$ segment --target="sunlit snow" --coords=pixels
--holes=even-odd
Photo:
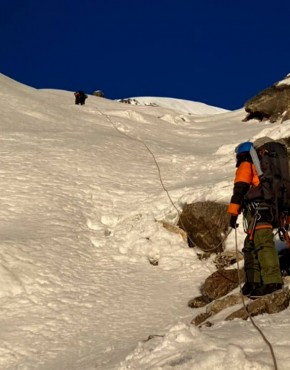
[[[274,139],[289,136],[290,122],[271,125],[254,121],[243,123],[244,110],[228,111],[200,103],[164,98],[151,98],[156,106],[148,106],[150,97],[140,98],[144,105],[131,105],[92,96],[87,99],[85,106],[75,106],[73,92],[54,90],[37,90],[0,75],[1,114],[0,213],[0,281],[0,368],[4,370],[118,370],[179,369],[183,370],[242,369],[273,369],[273,363],[269,349],[249,321],[236,320],[232,322],[218,320],[213,327],[196,328],[189,322],[200,311],[187,308],[188,300],[199,294],[200,285],[215,268],[211,259],[200,261],[194,249],[189,248],[182,238],[164,228],[161,221],[175,224],[184,204],[200,200],[214,200],[227,203],[230,198],[235,167],[233,150],[239,142],[267,135]],[[290,319],[288,309],[279,314],[255,317],[273,346],[280,370],[288,370],[290,365]],[[230,235],[226,248],[234,249],[234,237]],[[244,239],[243,231],[238,228],[239,249]],[[155,267],[149,262],[159,261]]]

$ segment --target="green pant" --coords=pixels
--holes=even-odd
[[[260,283],[264,284],[277,283],[282,283],[278,254],[273,239],[273,234],[272,229],[268,228],[255,230],[253,236],[253,240],[250,240],[249,234],[245,239],[243,251],[244,255],[244,265],[246,281],[252,283]],[[250,226],[253,217],[248,211],[244,216]],[[257,226],[259,226],[258,222]]]

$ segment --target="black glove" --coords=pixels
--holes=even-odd
[[[234,216],[232,215],[230,219],[230,226],[231,228],[236,229],[239,225],[237,224],[237,220],[238,216]]]

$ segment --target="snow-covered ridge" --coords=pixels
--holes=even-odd
[[[285,78],[275,84],[276,86],[289,85],[290,85],[290,72]]]
[[[161,97],[151,97],[137,97],[125,99],[122,100],[127,101],[134,105],[154,106],[159,107],[166,108],[174,110],[178,112],[196,115],[209,115],[223,113],[228,112],[228,110],[212,106],[199,102],[191,101],[182,99]]]

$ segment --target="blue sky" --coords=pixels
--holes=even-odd
[[[290,4],[289,0],[247,0],[241,1],[197,0],[48,0],[12,0],[1,5],[0,22],[1,37],[0,54],[0,72],[18,81],[37,88],[52,88],[73,91],[81,89],[91,94],[96,89],[103,90],[107,98],[114,99],[136,96],[153,96],[172,97],[197,101],[227,109],[238,109],[250,98],[290,73],[290,29],[289,24]]]

